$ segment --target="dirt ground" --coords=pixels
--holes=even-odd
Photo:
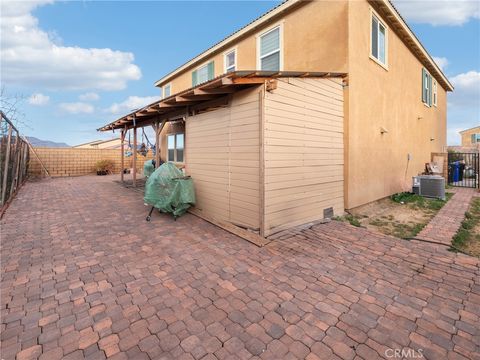
[[[380,200],[367,204],[352,210],[350,216],[347,215],[346,220],[353,225],[360,226],[385,234],[407,239],[412,238],[421,231],[421,230],[435,215],[440,210],[429,206],[431,201],[440,201],[438,200],[425,200],[425,203],[419,204],[418,202],[398,203],[389,198],[385,198]]]

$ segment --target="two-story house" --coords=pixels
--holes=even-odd
[[[475,147],[480,145],[480,126],[475,126],[477,127],[470,128],[459,132],[461,137],[461,146],[464,147]]]
[[[290,226],[311,221],[358,206],[410,188],[412,176],[422,171],[432,152],[443,152],[446,147],[446,95],[453,87],[389,0],[329,1],[311,1],[289,0],[276,7],[155,82],[161,93],[162,100],[105,126],[100,130],[125,129],[140,125],[155,115],[157,123],[163,119],[173,120],[161,128],[162,160],[183,163],[194,179],[201,209],[212,216],[255,231],[265,236]],[[213,101],[213,95],[230,91],[227,104],[212,111],[191,111],[195,100]],[[187,114],[176,119],[165,109],[175,109],[177,116],[181,105]],[[258,81],[257,85],[233,91],[233,86],[247,85],[248,79]],[[259,71],[248,76],[237,71]]]

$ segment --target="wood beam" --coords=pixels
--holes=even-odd
[[[133,140],[133,175],[132,177],[133,181],[133,186],[135,189],[136,185],[136,173],[137,151],[137,127],[136,127],[133,128],[134,133]]]
[[[202,95],[221,94],[228,94],[233,93],[237,90],[235,88],[231,87],[224,87],[226,88],[206,89],[194,89],[194,94],[197,95]]]
[[[233,80],[227,77],[223,77],[218,79],[217,79],[210,82],[202,86],[199,87],[202,89],[206,89],[215,88],[221,86],[229,85],[233,84]]]
[[[242,238],[250,242],[259,247],[262,247],[268,244],[270,241],[259,235],[253,232],[239,227],[229,222],[216,219],[207,215],[200,210],[193,208],[189,208],[188,212],[205,220],[221,228]]]
[[[197,105],[191,107],[191,110],[198,111],[205,110],[205,109],[217,107],[224,106],[228,105],[230,99],[230,95],[226,95],[210,101],[203,102]]]
[[[160,108],[174,108],[183,107],[189,105],[198,103],[195,101],[183,101],[185,102],[177,103],[163,103],[159,104]]]
[[[201,101],[213,99],[217,97],[213,94],[207,95],[195,95],[191,94],[193,95],[184,95],[178,96],[175,98],[177,102],[194,101]]]
[[[125,130],[121,130],[121,180],[122,184],[124,181],[124,168],[125,170],[124,161],[124,153],[125,151],[124,146],[125,134],[126,134]]]
[[[162,142],[161,137],[161,133],[167,121],[167,119],[165,119],[160,123],[158,123],[156,134],[156,167],[158,167],[160,166],[161,158]]]
[[[266,78],[264,77],[250,77],[248,78],[237,78],[233,80],[233,83],[236,84],[263,84],[266,80]]]

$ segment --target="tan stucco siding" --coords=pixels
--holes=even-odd
[[[283,30],[283,55],[284,65],[283,70],[302,71],[347,72],[347,64],[347,12],[348,8],[346,1],[313,1],[296,8],[291,12],[272,21],[245,37],[229,45],[217,53],[180,73],[173,78],[160,84],[162,86],[168,83],[172,83],[172,93],[176,93],[192,86],[192,71],[202,65],[214,60],[215,77],[224,73],[224,53],[233,48],[237,49],[237,70],[257,70],[257,36],[278,24],[282,24]]]
[[[197,201],[196,208],[208,216],[219,220],[228,221],[234,224],[258,230],[260,226],[259,199],[260,174],[259,169],[260,134],[259,121],[259,87],[252,90],[245,90],[234,95],[232,101],[228,107],[186,118],[186,171],[194,180]]]
[[[349,31],[349,74],[347,131],[348,135],[348,153],[346,158],[347,190],[346,208],[352,208],[409,188],[411,184],[411,177],[423,171],[425,163],[430,161],[431,152],[441,152],[446,147],[446,91],[438,83],[438,106],[427,107],[422,102],[422,64],[392,30],[388,28],[388,71],[370,58],[370,5],[363,1],[350,2]],[[388,133],[381,134],[381,128],[387,129]],[[410,162],[407,155],[411,156]]]
[[[480,126],[474,128],[466,130],[460,133],[461,137],[461,145],[464,146],[474,146],[478,144],[479,143],[472,143],[472,135],[475,134],[480,134]]]
[[[278,81],[278,88],[272,92],[265,92],[264,135],[265,187],[265,235],[296,225],[323,218],[323,212],[325,208],[333,207],[335,214],[342,214],[344,209],[343,186],[343,165],[344,161],[343,146],[343,91],[340,79],[307,79],[289,78],[291,79]]]

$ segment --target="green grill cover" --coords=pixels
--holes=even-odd
[[[175,216],[181,216],[187,211],[189,207],[195,204],[195,194],[192,179],[184,176],[183,172],[176,167],[173,163],[168,162],[163,164],[152,173],[148,178],[145,185],[145,189],[144,202],[158,209],[163,212],[167,212],[171,213]]]
[[[153,164],[152,160],[148,160],[143,163],[143,175],[146,177],[150,177],[148,176],[152,175],[155,170],[155,166],[153,166]]]
[[[153,164],[153,160],[148,160],[144,162],[144,175],[145,177],[149,177],[155,170],[155,168]]]

